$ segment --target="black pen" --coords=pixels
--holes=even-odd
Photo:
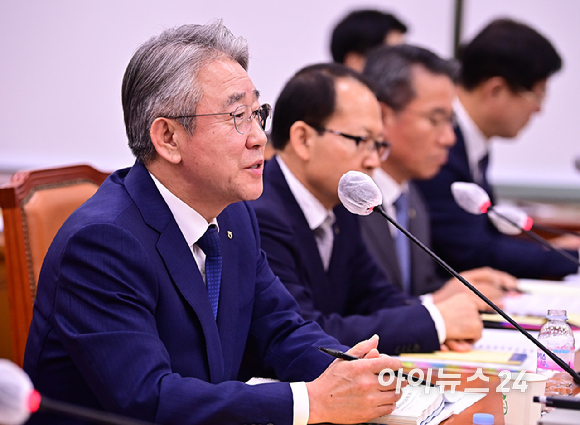
[[[359,358],[335,349],[323,347],[318,347],[319,350],[336,358],[348,361],[358,360]],[[404,378],[411,383],[422,385],[427,385],[432,387],[436,387],[436,385],[428,381],[424,380],[419,381],[413,380],[409,380],[409,376],[405,373],[399,374],[397,370],[393,371],[394,375],[400,378]]]
[[[580,410],[580,401],[577,397],[569,396],[534,396],[533,401],[537,403],[542,403],[549,407],[561,408],[566,409]]]

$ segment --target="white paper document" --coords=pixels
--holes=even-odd
[[[395,411],[389,415],[382,416],[370,422],[372,423],[394,425],[436,425],[448,418],[453,414],[459,413],[485,396],[485,393],[466,393],[459,391],[446,391],[442,392],[440,387],[413,386],[409,385],[402,389],[402,397],[397,403]]]

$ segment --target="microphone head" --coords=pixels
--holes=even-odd
[[[491,202],[489,196],[486,191],[475,183],[461,182],[455,182],[451,184],[451,191],[456,202],[461,208],[470,213],[475,215],[479,215],[486,212],[491,205]]]
[[[382,194],[377,186],[370,176],[364,173],[356,171],[349,171],[340,178],[338,189],[338,195],[341,202],[348,211],[354,214],[361,215],[369,215],[375,207],[382,204]]]
[[[524,230],[530,230],[533,225],[533,221],[522,209],[508,205],[497,205],[488,211],[488,217],[497,229],[502,233],[510,235],[518,235]]]
[[[27,421],[30,415],[30,400],[31,396],[34,392],[33,385],[27,374],[15,364],[8,360],[4,359],[0,359],[0,423],[7,425],[20,425]]]

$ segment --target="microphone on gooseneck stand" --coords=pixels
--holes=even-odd
[[[382,194],[371,177],[361,172],[350,171],[341,177],[338,190],[339,199],[347,210],[358,215],[368,215],[373,212],[377,212],[386,219],[430,256],[449,273],[460,281],[495,311],[546,354],[565,371],[571,375],[576,383],[580,385],[580,376],[565,362],[533,337],[507,314],[452,268],[412,234],[400,225],[382,209]]]
[[[31,381],[27,374],[15,364],[5,359],[0,359],[0,423],[6,425],[20,425],[25,423],[32,414],[42,411],[52,412],[100,424],[111,425],[153,425],[146,422],[126,418],[118,415],[73,405],[47,398],[41,395],[34,389]]]
[[[451,186],[452,193],[457,204],[463,209],[471,214],[478,215],[487,212],[489,219],[500,232],[510,235],[516,235],[526,231],[531,231],[532,228],[555,234],[570,234],[576,236],[580,236],[578,232],[568,230],[549,226],[543,226],[533,223],[532,218],[527,215],[525,211],[515,207],[506,205],[498,205],[492,206],[489,196],[486,191],[475,183],[463,182],[454,182]],[[532,233],[528,235],[533,238],[540,237]],[[538,242],[545,244],[545,241]]]
[[[554,251],[568,260],[580,267],[580,262],[574,257],[567,252],[551,244],[545,239],[532,231],[533,221],[524,211],[513,207],[505,206],[492,206],[488,195],[486,191],[475,183],[461,182],[454,182],[451,186],[451,191],[457,204],[463,209],[471,214],[478,215],[487,213],[489,219],[500,232],[510,235],[516,235],[522,232],[549,249]]]

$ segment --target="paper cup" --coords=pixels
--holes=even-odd
[[[497,392],[502,392],[504,417],[505,425],[536,425],[541,416],[541,404],[533,402],[533,397],[544,395],[547,377],[539,374],[528,372],[523,373],[517,372],[510,373],[506,371],[506,373],[500,373],[501,384],[497,387]]]

